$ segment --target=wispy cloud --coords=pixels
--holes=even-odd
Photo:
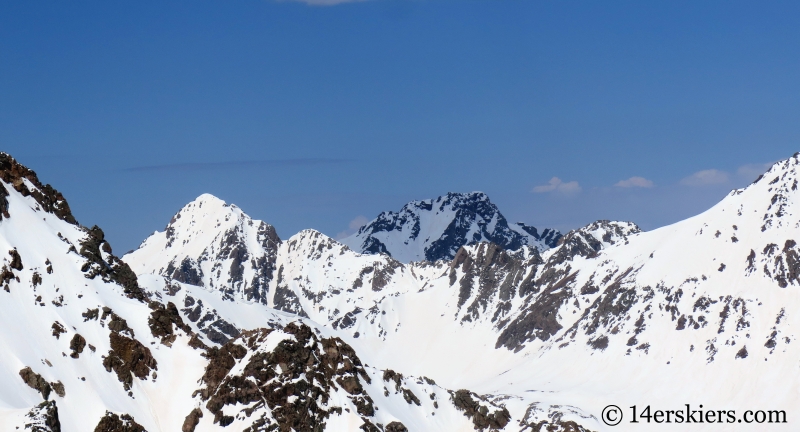
[[[696,172],[693,174],[684,178],[680,182],[681,184],[689,186],[698,186],[722,184],[728,182],[730,176],[724,171],[713,169],[709,169]]]
[[[192,171],[207,170],[230,169],[237,169],[253,167],[291,167],[338,164],[351,162],[354,160],[348,159],[316,158],[298,158],[296,159],[285,159],[242,161],[214,162],[182,163],[177,163],[157,165],[138,166],[124,169],[124,171],[137,172],[168,171]]]
[[[743,178],[751,181],[756,179],[759,176],[765,173],[774,163],[758,163],[756,164],[749,164],[741,166],[737,170],[737,175]]]
[[[368,223],[369,221],[365,216],[359,215],[349,222],[348,229],[340,232],[335,236],[335,239],[339,240],[349,236],[353,234],[360,228]]]
[[[617,182],[614,186],[624,188],[650,188],[654,186],[654,184],[652,181],[642,177],[635,176],[628,179]]]
[[[293,1],[300,2],[315,6],[332,6],[344,3],[362,2],[367,0],[291,0]],[[281,0],[279,1],[285,1]]]
[[[549,193],[549,192],[565,194],[573,194],[581,191],[581,187],[577,181],[564,182],[557,177],[553,177],[546,185],[535,186],[532,190],[533,193]]]

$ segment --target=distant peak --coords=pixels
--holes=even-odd
[[[546,229],[540,232],[535,228],[524,225],[510,226],[497,207],[484,192],[475,191],[463,193],[450,192],[437,198],[410,202],[404,205],[400,211],[386,211],[379,214],[377,218],[360,228],[356,234],[340,240],[353,249],[363,253],[385,253],[403,262],[426,260],[433,261],[452,258],[461,246],[482,242],[492,242],[505,249],[515,250],[527,245],[543,250],[553,247],[560,236],[557,231]]]
[[[225,201],[209,193],[203,193],[187,205],[198,204],[207,204],[205,203],[221,206],[226,206],[227,204]]]
[[[211,214],[230,213],[231,211],[238,210],[238,207],[232,204],[228,204],[223,200],[209,193],[204,193],[185,205],[178,213],[195,213],[200,212],[204,214]]]
[[[471,192],[448,192],[445,196],[452,197],[461,197],[465,198],[484,199],[488,199],[488,196],[484,192],[478,191],[473,191]]]
[[[461,193],[457,192],[449,192],[445,195],[438,198],[437,197],[437,201],[444,200],[470,201],[489,201],[488,195],[483,192],[477,191],[472,192]]]

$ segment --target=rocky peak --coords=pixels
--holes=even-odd
[[[31,196],[36,200],[42,210],[55,215],[68,223],[77,225],[77,221],[72,214],[69,206],[62,194],[48,184],[41,184],[35,172],[20,164],[12,157],[6,153],[0,151],[0,180],[12,187],[24,197]],[[5,186],[0,183],[0,219],[10,217],[7,198],[9,193]]]
[[[541,233],[534,227],[519,223],[511,225],[483,191],[467,193],[449,193],[434,199],[409,202],[398,212],[383,212],[374,220],[360,228],[359,232],[341,241],[360,253],[387,253],[402,262],[450,260],[455,256],[461,246],[477,243],[482,241],[491,242],[507,250],[517,250],[525,244],[543,251],[552,247],[560,236],[558,231],[547,229]]]
[[[163,232],[156,232],[143,242],[140,248],[124,257],[140,273],[158,274],[180,282],[219,290],[228,298],[239,297],[249,301],[265,302],[269,283],[272,279],[278,247],[281,241],[273,227],[265,222],[252,219],[239,208],[209,194],[205,194],[183,207],[171,220]]]
[[[224,228],[229,229],[244,226],[255,227],[259,233],[259,239],[262,243],[274,245],[281,243],[273,226],[260,221],[256,221],[251,218],[235,205],[226,202],[210,194],[203,194],[182,208],[171,220],[164,230],[167,240],[167,247],[173,246],[176,242],[181,243],[178,247],[182,248],[190,243],[197,247],[206,247],[204,243],[209,234]]]
[[[593,257],[601,250],[608,246],[627,241],[628,236],[641,232],[641,229],[635,224],[631,222],[626,222],[603,220],[599,220],[579,229],[571,231],[559,239],[558,244],[551,257],[556,261],[560,261],[577,256],[589,257]]]

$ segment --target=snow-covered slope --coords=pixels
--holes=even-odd
[[[149,273],[137,277],[128,265],[114,255],[100,228],[79,226],[62,195],[6,154],[0,153],[0,366],[0,431],[24,430],[42,432],[131,432],[239,430],[354,430],[377,431],[439,430],[468,431],[477,423],[504,427],[511,417],[506,408],[466,390],[448,389],[429,380],[363,363],[358,354],[336,331],[295,315],[270,309],[244,284],[264,268],[256,265],[246,279],[221,280],[221,269],[212,266],[205,276],[216,285],[198,286],[202,278],[186,278],[192,272],[176,267],[165,276]],[[201,248],[234,272],[247,259],[268,263],[270,259],[251,250],[279,242],[267,226],[238,219],[225,229],[239,240],[219,243],[220,249]],[[180,228],[184,236],[171,238],[191,249],[192,239],[205,233],[187,216],[190,222]],[[152,257],[154,263],[179,263],[192,254],[177,251],[161,261]],[[248,256],[224,251],[244,244],[248,249]]]
[[[132,271],[113,255],[99,228],[87,229],[77,224],[62,196],[49,186],[42,185],[34,174],[4,154],[0,154],[0,203],[3,212],[0,222],[0,250],[2,254],[0,317],[0,374],[3,384],[0,394],[0,430],[51,430],[76,431],[92,430],[102,421],[113,423],[115,413],[127,413],[148,430],[179,430],[186,412],[192,409],[191,388],[195,386],[193,374],[202,372],[203,360],[189,344],[189,335],[168,320],[164,325],[148,322],[163,315],[166,305],[149,302]]]
[[[556,230],[546,229],[540,233],[536,228],[522,223],[510,224],[483,192],[467,193],[452,193],[433,199],[409,202],[398,212],[383,212],[375,219],[341,242],[362,253],[386,253],[404,263],[423,260],[434,261],[453,258],[460,247],[484,241],[495,243],[506,249],[517,250],[525,244],[543,251],[556,245],[561,235]]]

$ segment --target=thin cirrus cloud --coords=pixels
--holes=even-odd
[[[314,6],[332,6],[345,3],[349,3],[362,2],[367,0],[292,0],[294,1],[303,3]]]
[[[750,180],[754,180],[759,176],[763,174],[772,166],[774,162],[769,163],[751,164],[743,165],[737,169],[737,175],[745,179]]]
[[[631,178],[617,182],[614,186],[624,188],[650,188],[654,186],[654,184],[652,181],[642,177],[636,176],[631,177]]]
[[[532,193],[558,193],[568,195],[577,193],[581,191],[581,187],[577,181],[564,182],[557,177],[554,177],[549,180],[548,184],[537,186],[532,189]]]
[[[348,229],[340,232],[334,237],[338,240],[340,240],[353,234],[357,232],[359,228],[367,224],[369,221],[365,216],[359,215],[349,222]]]
[[[774,162],[767,163],[757,163],[742,165],[736,171],[735,176],[725,171],[716,169],[707,169],[696,172],[682,179],[679,184],[690,186],[696,186],[719,185],[726,184],[733,180],[737,182],[744,180],[752,181],[770,169]]]
[[[679,182],[683,185],[690,186],[696,186],[717,185],[727,183],[729,179],[729,175],[724,171],[713,169],[708,169],[696,172],[691,175],[684,178]]]
[[[284,159],[241,161],[215,162],[185,163],[179,163],[156,165],[139,166],[123,169],[123,171],[138,172],[169,171],[191,171],[208,170],[231,169],[238,169],[252,167],[256,168],[267,167],[293,167],[342,164],[353,161],[349,159],[317,158],[297,158],[295,159]]]

